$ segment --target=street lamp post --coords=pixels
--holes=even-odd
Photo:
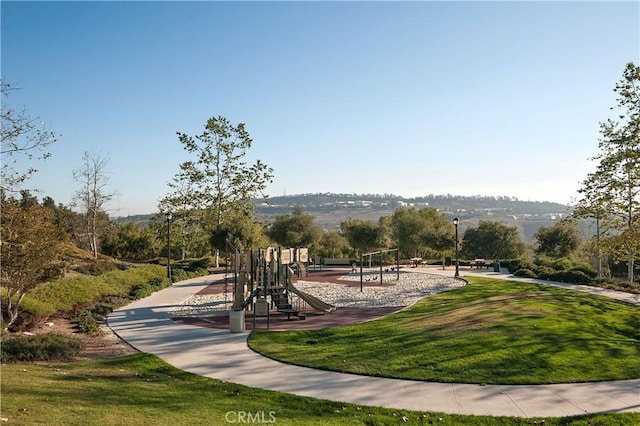
[[[167,212],[165,216],[166,216],[167,226],[167,276],[171,282],[172,277],[170,261],[171,261],[170,238],[171,222],[172,216],[171,212]]]
[[[456,216],[453,220],[453,221],[455,228],[455,270],[454,277],[459,277],[459,268],[458,241],[458,228],[459,220]]]

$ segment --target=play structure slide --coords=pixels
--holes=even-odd
[[[304,292],[295,287],[289,278],[288,286],[290,291],[296,294],[310,306],[314,309],[325,312],[330,312],[335,310],[335,306],[327,303],[321,300],[314,296]]]

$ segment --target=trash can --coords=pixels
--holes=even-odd
[[[259,317],[262,317],[267,316],[268,312],[269,305],[267,299],[263,297],[261,297],[256,300],[255,307],[255,315]]]
[[[245,314],[244,310],[231,310],[229,313],[230,332],[235,333],[240,333],[245,331]]]
[[[494,272],[500,272],[500,260],[498,259],[497,258],[494,262]]]

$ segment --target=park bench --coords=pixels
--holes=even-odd
[[[485,259],[475,259],[469,263],[472,268],[474,267],[478,269],[485,267],[485,268],[489,269],[492,264],[493,263],[488,261]]]

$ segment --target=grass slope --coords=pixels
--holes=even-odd
[[[0,415],[13,425],[208,425],[262,423],[282,425],[430,425],[483,425],[512,426],[538,424],[571,426],[586,425],[623,425],[640,424],[640,414],[607,414],[566,418],[531,419],[499,417],[454,415],[376,408],[338,403],[255,389],[190,374],[174,368],[151,355],[139,354],[97,362],[54,365],[2,365]]]
[[[467,287],[428,298],[401,312],[379,320],[358,325],[318,330],[280,332],[254,331],[249,338],[249,345],[259,353],[284,362],[324,369],[368,375],[442,382],[509,384],[536,384],[615,380],[640,377],[640,308],[594,295],[547,286],[481,278],[470,278]]]

